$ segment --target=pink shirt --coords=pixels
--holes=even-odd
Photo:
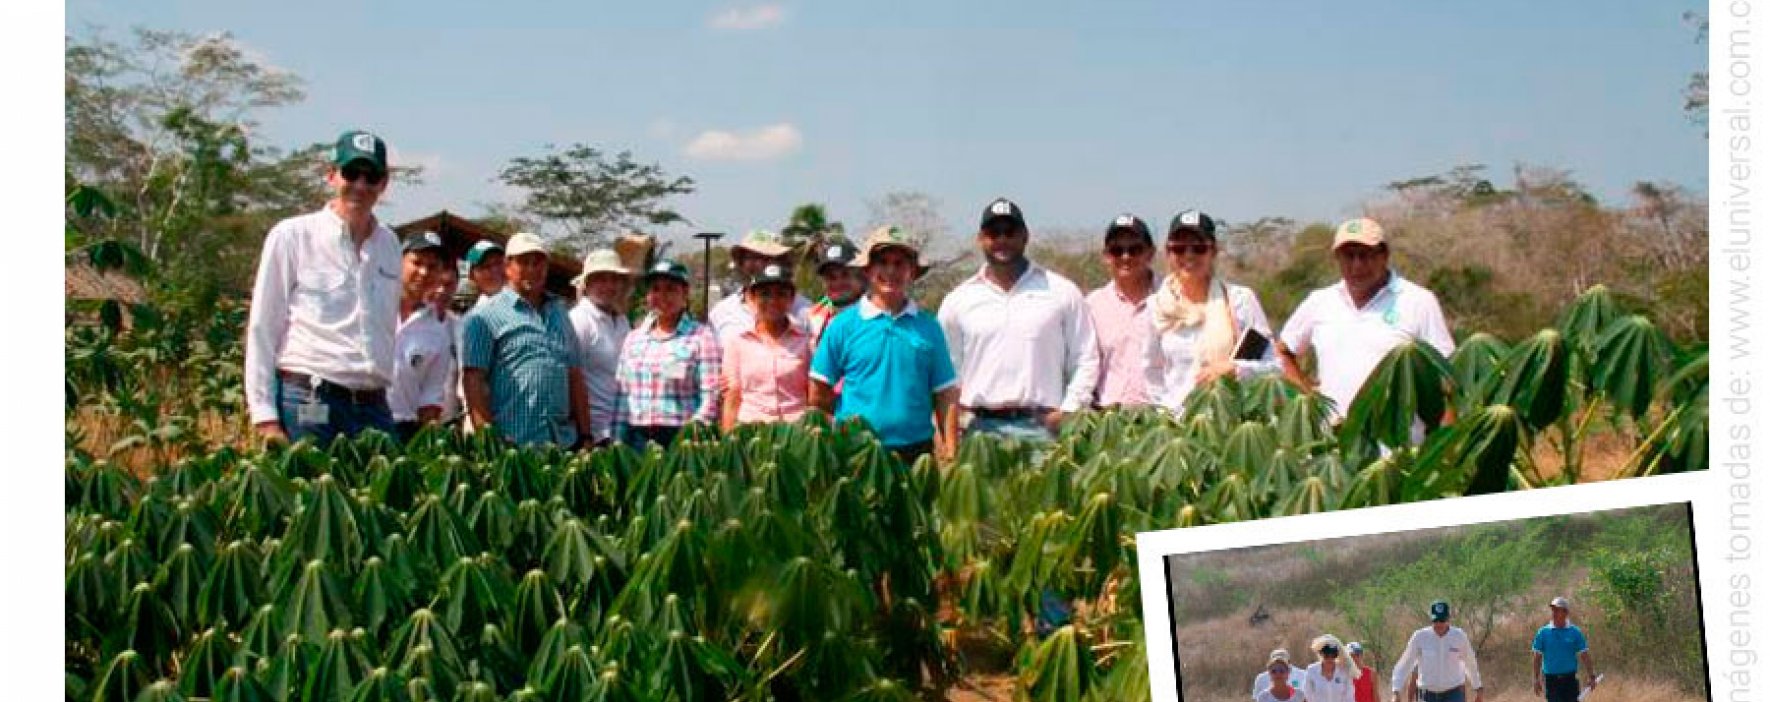
[[[734,335],[725,346],[723,364],[728,392],[737,392],[739,399],[738,423],[796,421],[806,409],[809,385],[809,366],[812,356],[810,335],[793,325],[788,325],[788,330],[778,346],[764,338],[753,328]]]
[[[1087,295],[1086,302],[1091,315],[1100,350],[1100,380],[1097,401],[1099,405],[1142,405],[1150,403],[1145,378],[1144,362],[1151,325],[1143,315],[1147,306],[1147,297],[1135,300],[1128,298],[1115,283],[1109,283]]]

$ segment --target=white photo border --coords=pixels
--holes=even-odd
[[[1690,502],[1696,550],[1699,603],[1702,608],[1711,699],[1724,700],[1715,676],[1722,670],[1717,655],[1721,642],[1712,634],[1717,622],[1707,614],[1724,583],[1703,574],[1721,574],[1719,541],[1725,525],[1708,489],[1708,472],[1618,480],[1582,485],[1453,498],[1313,514],[1139,533],[1136,538],[1152,702],[1173,702],[1180,699],[1166,567],[1167,556],[1398,532]]]

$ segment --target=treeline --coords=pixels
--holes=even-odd
[[[304,99],[302,79],[261,62],[225,34],[202,36],[137,29],[123,42],[99,34],[67,41],[65,55],[67,227],[65,248],[70,264],[85,261],[144,274],[157,301],[190,301],[207,311],[220,296],[238,297],[248,291],[263,235],[275,221],[323,203],[322,152],[331,132],[313,134],[315,143],[287,149],[262,143],[255,134],[257,114]],[[1566,171],[1517,166],[1506,184],[1494,181],[1476,164],[1438,174],[1396,181],[1361,208],[1386,226],[1399,272],[1437,292],[1455,330],[1485,330],[1511,341],[1552,324],[1554,314],[1592,284],[1605,283],[1630,310],[1647,314],[1681,344],[1707,337],[1707,198],[1672,184],[1642,181],[1623,204],[1603,204]],[[481,221],[498,230],[530,229],[551,236],[561,255],[577,255],[625,230],[655,228],[685,221],[669,200],[693,192],[694,181],[633,160],[579,144],[515,158],[496,177],[526,195],[518,205],[487,205]],[[1225,226],[1223,272],[1259,291],[1269,316],[1282,321],[1310,289],[1337,281],[1337,270],[1327,252],[1334,223],[1264,217]],[[1105,283],[1097,232],[1040,228],[1035,224],[1033,257],[1089,289]],[[971,250],[969,228],[939,221],[937,198],[921,193],[896,191],[868,204],[867,224],[900,223],[930,242],[946,239],[958,250]],[[844,232],[819,204],[806,203],[771,225],[808,246]],[[932,309],[944,293],[975,270],[976,257],[945,259],[918,285],[917,301]],[[421,182],[421,169],[396,165],[394,193]],[[673,251],[698,273],[700,251]],[[723,250],[713,260],[716,283],[724,276]],[[1160,222],[1166,213],[1142,213]]]

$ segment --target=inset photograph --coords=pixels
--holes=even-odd
[[[1627,508],[1166,555],[1163,559],[1177,698],[1189,702],[1528,702],[1700,702],[1709,698],[1690,502]],[[1171,699],[1157,685],[1156,699]]]

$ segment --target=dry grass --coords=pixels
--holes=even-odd
[[[78,444],[67,448],[80,450],[97,457],[101,457],[144,476],[152,473],[157,467],[172,463],[185,456],[180,449],[156,450],[139,447],[112,454],[111,447],[129,434],[132,429],[128,418],[91,406],[82,406],[67,421],[80,440]],[[244,448],[254,445],[256,438],[243,416],[225,415],[213,412],[207,412],[198,418],[194,428],[197,443],[206,452],[224,446]]]

